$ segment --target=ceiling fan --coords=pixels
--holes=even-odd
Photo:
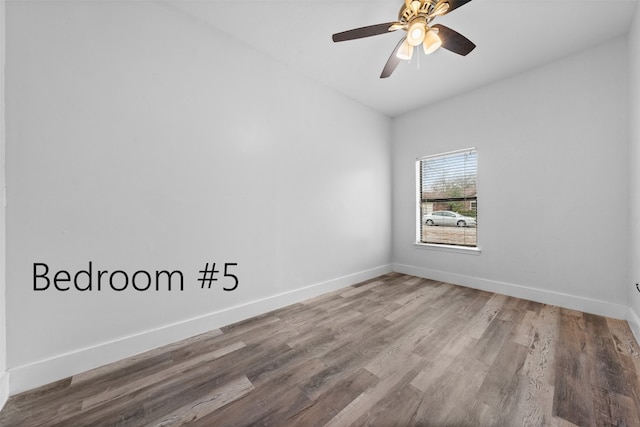
[[[444,15],[467,3],[472,0],[405,0],[400,10],[397,21],[367,26],[333,34],[332,38],[334,42],[338,42],[368,37],[393,32],[400,29],[406,31],[407,35],[400,40],[384,67],[379,78],[386,78],[390,76],[402,60],[411,60],[414,48],[422,44],[425,54],[429,54],[441,47],[463,56],[467,55],[476,47],[474,43],[459,33],[441,24],[430,25],[434,18]]]

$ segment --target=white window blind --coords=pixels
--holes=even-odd
[[[476,185],[477,181],[477,151],[474,147],[461,150],[422,157],[417,160],[416,165],[418,195],[417,200],[418,223],[417,228],[417,242],[422,243],[440,245],[449,245],[467,247],[477,247],[477,236],[478,224],[477,220],[478,198]]]

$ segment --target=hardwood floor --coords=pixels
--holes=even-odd
[[[640,426],[640,351],[626,322],[395,273],[391,274],[250,319],[11,397],[0,415],[1,426],[171,426],[189,423],[195,426],[273,425],[278,426],[412,425],[429,426]]]

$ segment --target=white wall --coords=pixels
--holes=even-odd
[[[629,113],[630,173],[630,213],[630,256],[629,260],[630,268],[630,280],[628,284],[629,294],[629,303],[630,311],[628,320],[638,340],[640,341],[640,293],[636,288],[636,284],[640,282],[640,6],[638,6],[628,38],[629,78],[629,89],[630,109]]]
[[[393,262],[396,270],[535,300],[622,318],[626,317],[627,248],[629,225],[628,177],[626,40],[620,38],[567,58],[483,88],[400,117],[393,123]],[[415,157],[472,146],[478,147],[479,245],[482,251],[479,256],[415,248]]]
[[[8,365],[14,393],[190,335],[390,271],[390,120],[298,75],[255,51],[169,8],[150,2],[12,2],[7,5],[7,239]],[[33,290],[33,263],[47,263],[52,270],[85,270],[91,260],[94,270],[182,270],[185,278],[185,292],[62,292]],[[206,262],[239,263],[231,271],[241,279],[237,291],[223,292],[230,280],[221,280],[210,290],[201,290],[197,277]]]
[[[0,0],[0,410],[7,399],[9,390],[8,377],[6,370],[6,331],[5,327],[6,323],[5,284],[5,186],[5,124],[4,119],[5,115],[4,108],[4,75],[5,41],[5,4],[4,0]]]

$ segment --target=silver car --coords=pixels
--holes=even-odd
[[[435,226],[433,225],[444,226],[471,227],[477,226],[476,218],[462,215],[452,211],[435,211],[430,214],[423,215],[423,223],[429,226]]]

